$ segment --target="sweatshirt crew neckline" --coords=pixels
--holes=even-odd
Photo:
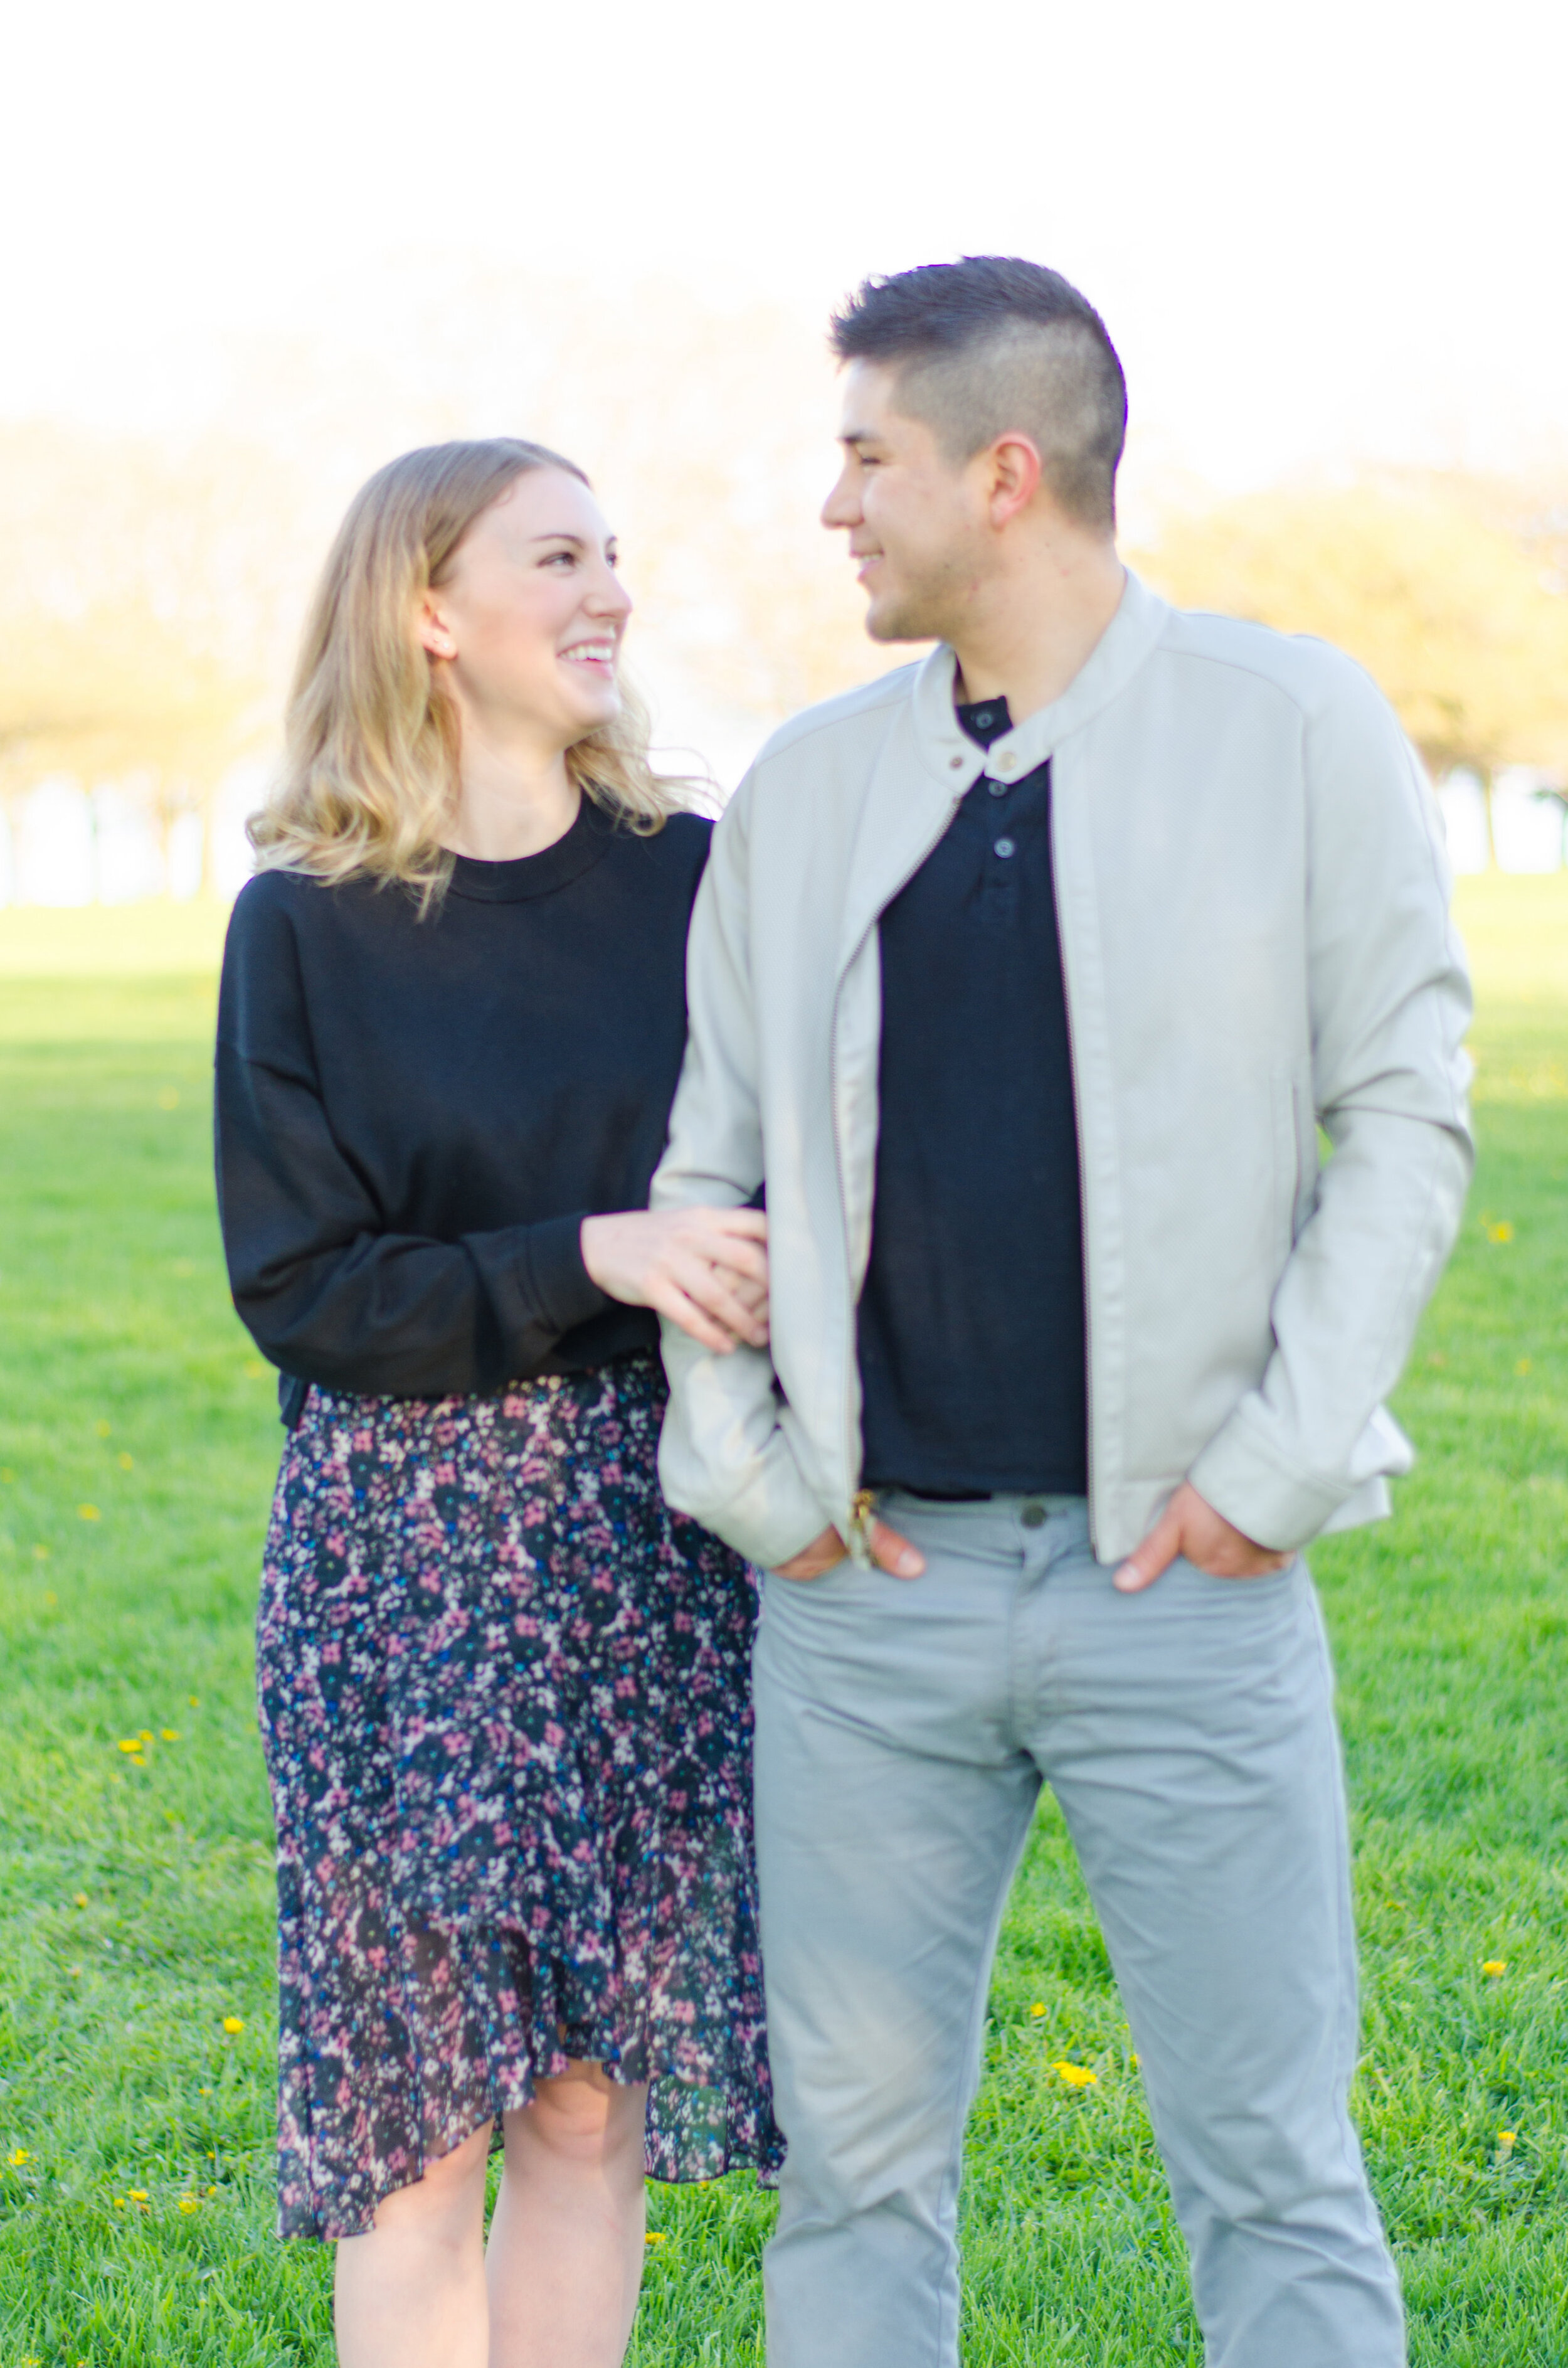
[[[456,854],[448,894],[469,901],[496,904],[513,903],[548,895],[579,878],[607,853],[618,825],[585,791],[575,818],[561,838],[535,854],[496,862]]]

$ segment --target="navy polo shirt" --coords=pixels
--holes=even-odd
[[[945,1497],[1086,1492],[1086,1368],[1079,1160],[1051,840],[1050,761],[1014,784],[981,775],[927,860],[880,916],[882,1019],[879,1071],[881,1115],[871,1250],[858,1315],[866,1484]],[[963,729],[985,747],[1012,727],[1005,700],[958,707]]]

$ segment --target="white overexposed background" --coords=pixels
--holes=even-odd
[[[863,275],[974,252],[1019,252],[1065,270],[1100,307],[1125,361],[1133,405],[1122,511],[1134,538],[1171,487],[1244,490],[1307,468],[1560,466],[1568,449],[1568,319],[1562,120],[1568,17],[1560,6],[1339,0],[1294,5],[870,5],[452,6],[87,1],[14,17],[6,38],[0,422],[53,423],[115,469],[129,438],[202,480],[211,529],[189,560],[275,698],[309,576],[354,485],[406,444],[460,432],[543,434],[586,464],[625,534],[626,576],[642,608],[631,660],[654,698],[661,743],[692,749],[727,783],[782,712],[889,661],[858,638],[858,607],[838,547],[813,522],[833,466],[834,382],[823,339],[827,312]],[[145,894],[153,861],[130,795],[62,779],[34,789],[2,867],[37,902]],[[223,790],[222,869],[233,886],[266,755],[250,755]],[[178,894],[194,860],[176,825],[157,857],[162,884]]]

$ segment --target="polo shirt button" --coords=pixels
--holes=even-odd
[[[1017,761],[1016,754],[1012,752],[1004,753],[999,760],[1001,768],[1006,770],[1010,770],[1014,768]]]
[[[992,780],[987,783],[989,792],[993,797],[999,798],[1006,796],[1010,785],[1005,782]]]
[[[1024,1527],[1036,1530],[1046,1522],[1047,1515],[1045,1508],[1038,1502],[1032,1501],[1025,1503],[1019,1517]]]
[[[961,769],[965,761],[962,756],[955,755],[949,758],[949,768],[956,770]]]
[[[1005,837],[995,840],[994,851],[999,858],[1006,859],[1011,858],[1016,851],[1014,839]]]

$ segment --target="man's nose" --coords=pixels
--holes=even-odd
[[[847,471],[840,475],[824,503],[820,515],[822,523],[828,529],[852,528],[859,522],[860,507]]]

